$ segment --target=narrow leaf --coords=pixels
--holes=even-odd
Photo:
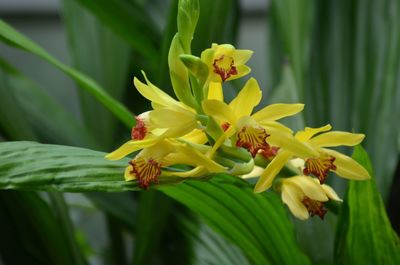
[[[400,240],[392,228],[386,213],[383,201],[377,189],[374,177],[373,179],[366,181],[351,181],[348,188],[341,211],[340,211],[335,244],[336,260],[336,264],[400,264]],[[373,175],[372,168],[368,155],[361,146],[357,146],[352,157],[367,169],[371,175]]]
[[[84,89],[94,96],[98,100],[122,122],[129,128],[134,124],[134,119],[132,119],[132,114],[120,103],[111,97],[94,81],[78,71],[60,62],[40,47],[14,29],[2,20],[0,20],[0,40],[7,44],[26,51],[35,55],[52,64],[74,80]]]

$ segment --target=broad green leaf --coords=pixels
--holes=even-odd
[[[385,210],[385,206],[376,186],[375,179],[365,181],[351,181],[348,188],[338,219],[337,233],[335,243],[335,258],[336,264],[350,264],[354,265],[361,264],[400,264],[400,240],[392,228]],[[361,146],[357,146],[353,155],[353,158],[367,169],[371,175],[373,175],[371,162],[366,152]]]
[[[0,58],[0,73],[1,77],[0,93],[4,96],[0,97],[3,103],[0,108],[4,108],[1,112],[0,117],[9,117],[8,121],[2,122],[2,126],[8,131],[15,128],[9,136],[9,139],[16,140],[30,140],[27,132],[33,131],[36,140],[41,140],[54,143],[60,143],[83,146],[96,146],[86,129],[80,124],[78,120],[69,113],[58,103],[47,95],[45,91],[35,83],[24,76],[6,62]]]
[[[82,148],[57,145],[51,145],[20,141],[21,142],[4,142],[0,143],[0,189],[13,189],[34,190],[57,191],[71,192],[102,191],[113,192],[113,191],[140,190],[135,182],[126,182],[123,177],[124,168],[128,165],[128,158],[117,161],[109,161],[104,159],[105,153]],[[178,182],[180,179],[169,178],[165,179],[161,178],[159,183]]]
[[[68,242],[68,237],[61,228],[58,220],[47,203],[36,194],[32,192],[0,191],[0,229],[1,233],[0,248],[0,253],[5,264],[19,264],[48,265],[58,264],[63,265],[78,264],[82,264],[82,260],[74,259],[77,257],[72,251]]]
[[[246,182],[237,178],[226,175],[219,175],[206,182],[192,181],[187,181],[183,184],[175,186],[160,186],[159,189],[185,205],[203,218],[204,222],[231,242],[239,247],[251,262],[251,264],[309,264],[309,261],[299,249],[295,241],[293,228],[286,216],[286,212],[283,207],[281,202],[277,195],[273,193],[254,194],[252,190],[252,186]]]
[[[206,223],[234,244],[241,248],[253,264],[309,264],[308,259],[300,250],[295,240],[293,228],[287,217],[286,212],[278,196],[273,193],[254,194],[252,186],[248,183],[235,177],[224,175],[217,175],[207,181],[197,180],[188,180],[178,185],[163,185],[169,183],[178,184],[179,179],[161,178],[158,188],[163,192],[187,206],[196,213],[200,214]],[[111,161],[104,160],[104,153],[80,148],[72,147],[39,144],[30,142],[5,142],[0,144],[0,189],[50,190],[80,192],[91,191],[117,191],[134,190],[138,188],[135,182],[124,182],[123,177],[123,170],[129,160]]]
[[[14,29],[2,20],[0,20],[0,40],[7,44],[36,55],[46,61],[52,64],[74,80],[80,85],[80,87],[86,90],[98,100],[122,122],[129,128],[134,124],[134,119],[132,119],[132,114],[120,103],[108,95],[97,83],[80,72],[60,62],[50,54]]]
[[[63,18],[66,28],[70,53],[74,67],[92,78],[102,86],[109,95],[116,99],[120,100],[126,88],[131,87],[132,79],[128,69],[131,58],[131,48],[118,36],[101,24],[99,20],[91,14],[75,0],[65,0],[63,3]],[[110,149],[115,139],[117,122],[112,114],[91,95],[86,91],[80,88],[79,98],[85,125],[89,128],[102,150]]]
[[[149,13],[143,6],[138,4],[134,1],[122,0],[99,0],[95,1],[81,0],[76,0],[78,1],[92,12],[105,25],[106,25],[116,33],[128,43],[139,53],[143,55],[148,59],[156,62],[158,54],[158,42],[160,38],[160,33]]]

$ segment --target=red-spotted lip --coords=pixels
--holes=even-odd
[[[129,162],[129,163],[132,167],[132,169],[130,173],[134,175],[137,179],[140,188],[148,189],[148,188],[152,182],[153,183],[157,184],[158,182],[158,178],[161,174],[161,164],[156,161],[153,159],[147,159],[140,157]]]
[[[217,74],[221,77],[222,81],[226,81],[227,79],[233,75],[237,75],[238,74],[236,66],[234,65],[234,61],[232,57],[223,55],[217,59],[214,60],[213,64],[213,68],[214,68],[213,72]],[[227,68],[222,66],[223,63],[227,63],[223,61],[226,60],[230,60],[229,67]]]
[[[242,147],[246,149],[251,153],[253,157],[255,157],[259,150],[268,150],[270,147],[268,143],[266,142],[266,138],[270,135],[261,127],[255,126],[257,127],[251,126],[245,126],[238,132],[237,137],[236,147]]]
[[[326,156],[322,156],[315,158],[310,158],[305,161],[305,167],[303,171],[304,175],[312,175],[316,176],[319,180],[322,185],[325,181],[327,177],[330,170],[336,170],[336,165],[334,165],[335,157],[327,155]]]
[[[131,134],[131,138],[134,140],[143,140],[146,136],[148,131],[145,124],[144,120],[137,116],[135,116],[136,123],[135,127],[132,128]]]
[[[327,211],[328,210],[324,207],[324,203],[319,201],[313,200],[306,196],[305,195],[302,201],[303,204],[307,209],[310,215],[313,216],[317,215],[322,219],[323,219]]]

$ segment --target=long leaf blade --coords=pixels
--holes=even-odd
[[[250,184],[235,177],[224,175],[216,175],[210,181],[188,180],[178,185],[162,185],[169,183],[178,183],[179,180],[160,178],[158,189],[187,206],[203,217],[206,223],[242,249],[254,264],[309,264],[308,259],[300,250],[295,240],[293,228],[288,219],[279,197],[273,193],[253,194],[252,188]],[[135,182],[124,182],[122,174],[128,159],[114,162],[104,160],[104,153],[80,148],[72,147],[39,144],[30,142],[6,142],[0,144],[0,189],[54,190],[79,192],[92,191],[121,191],[138,189]]]
[[[400,241],[396,234],[393,230],[386,213],[384,204],[376,186],[375,179],[360,182],[354,181],[350,182],[339,217],[337,229],[336,248],[336,264],[400,264]],[[353,155],[353,158],[369,170],[372,176],[372,167],[368,155],[361,146],[357,146]]]
[[[29,39],[21,34],[2,20],[0,20],[0,40],[7,44],[36,55],[48,62],[52,64],[74,80],[84,89],[94,96],[98,100],[120,120],[129,128],[134,124],[134,119],[132,119],[132,114],[120,103],[108,95],[108,93],[94,81],[85,75],[78,71],[60,62],[55,58]]]

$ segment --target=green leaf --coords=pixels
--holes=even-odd
[[[178,184],[179,179],[167,178],[161,178],[158,188],[169,196],[177,200],[202,216],[206,223],[233,243],[240,247],[253,264],[309,264],[308,258],[300,251],[295,239],[293,228],[287,217],[286,212],[278,196],[274,193],[254,194],[252,186],[243,180],[228,175],[216,175],[209,181],[195,180],[187,180],[179,185],[163,185],[169,183]],[[77,192],[94,191],[121,191],[137,189],[137,184],[133,182],[124,182],[123,177],[123,170],[129,159],[117,161],[104,161],[104,153],[73,147],[40,144],[29,142],[5,142],[0,144],[0,189],[52,190]]]
[[[335,246],[336,258],[336,264],[400,264],[400,240],[392,228],[386,213],[384,204],[376,186],[375,179],[365,181],[351,181],[348,188],[339,216]],[[373,176],[372,167],[368,155],[361,146],[357,146],[354,151],[353,158],[367,169],[372,177]]]
[[[104,159],[105,153],[82,148],[57,145],[51,145],[20,141],[21,142],[4,142],[0,143],[0,189],[44,190],[49,191],[81,192],[90,191],[108,191],[106,192],[133,190],[140,190],[135,182],[126,182],[123,177],[124,168],[128,165],[128,158],[117,161],[109,161]],[[178,182],[179,179],[169,178],[165,179],[161,178],[159,183]]]
[[[78,260],[70,247],[67,234],[60,227],[59,221],[56,217],[47,203],[36,194],[32,192],[0,191],[0,230],[2,237],[0,244],[0,250],[1,256],[5,264],[23,264],[44,265],[61,264],[59,265],[82,264]]]
[[[168,186],[164,187],[160,186],[160,190],[182,203],[201,216],[208,225],[227,239],[232,243],[238,246],[251,261],[252,264],[309,264],[308,260],[300,250],[295,240],[293,228],[288,219],[285,211],[280,200],[276,194],[272,193],[254,194],[251,185],[244,181],[237,178],[226,175],[219,175],[206,182],[192,181],[187,181],[183,184],[176,186]]]
[[[86,90],[98,100],[122,122],[128,127],[131,128],[134,123],[134,120],[131,113],[120,103],[108,95],[97,83],[80,72],[60,62],[40,47],[14,29],[2,20],[0,20],[0,40],[7,44],[34,54],[55,66],[78,83],[80,87]]]
[[[143,55],[148,59],[153,61],[157,60],[158,52],[158,42],[160,39],[160,33],[149,13],[143,6],[138,4],[134,1],[118,0],[99,0],[95,1],[81,0],[76,0],[78,1],[87,8],[105,25],[106,25],[116,33],[128,43],[138,52]]]
[[[12,140],[37,140],[37,137],[33,129],[30,124],[26,122],[26,114],[21,108],[15,95],[14,87],[15,88],[21,87],[18,85],[16,86],[19,80],[15,79],[16,71],[2,59],[0,57],[0,127],[3,135]]]
[[[47,95],[46,91],[35,83],[28,79],[2,59],[0,58],[0,73],[1,79],[0,92],[3,96],[0,98],[5,103],[0,105],[1,111],[0,117],[9,117],[8,120],[3,120],[2,125],[6,130],[10,132],[9,139],[16,140],[30,140],[28,132],[34,133],[36,140],[44,140],[48,142],[85,146],[96,146],[87,130],[80,124],[78,120],[69,113],[57,102]]]
[[[277,0],[272,2],[271,8],[272,12],[271,13],[275,20],[280,34],[280,38],[284,46],[284,52],[287,56],[292,67],[296,84],[298,88],[301,101],[304,101],[304,85],[305,75],[308,68],[308,57],[310,41],[310,35],[312,27],[313,14],[314,8],[313,1],[309,0]]]
[[[69,47],[72,60],[74,67],[92,78],[102,86],[110,96],[118,100],[122,98],[125,88],[129,87],[132,82],[128,69],[131,58],[131,47],[106,27],[75,0],[65,0],[63,3],[63,19],[66,27]],[[80,88],[79,98],[85,125],[89,128],[102,150],[106,150],[111,148],[115,139],[116,130],[118,124],[113,115],[90,94],[86,91]]]
[[[203,264],[233,265],[248,265],[250,264],[248,260],[244,255],[242,250],[212,230],[206,225],[201,220],[199,225],[197,220],[190,219],[181,215],[180,220],[180,228],[185,231],[193,241],[194,247],[194,264],[198,265]]]

